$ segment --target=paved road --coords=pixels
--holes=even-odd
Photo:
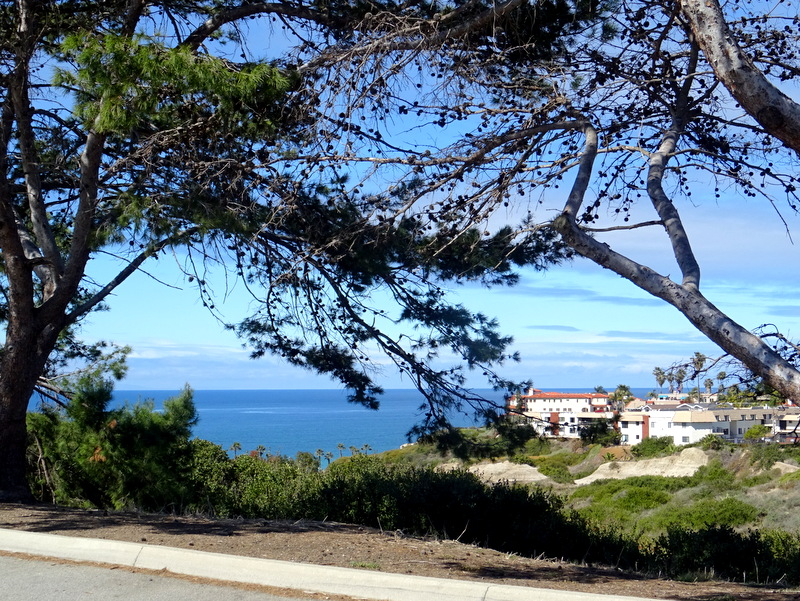
[[[85,565],[63,564],[45,560],[0,556],[0,601],[111,601],[116,600],[135,601],[285,601],[290,598],[223,586],[190,582],[182,579],[146,573],[134,573],[127,570]]]
[[[444,579],[227,555],[129,542],[72,537],[0,528],[0,550],[62,559],[77,562],[96,562],[156,571],[165,570],[181,575],[271,587],[291,591],[313,591],[326,595],[338,595],[384,601],[643,601],[637,598],[494,584],[490,582]],[[14,558],[18,563],[10,562],[8,571],[0,564],[0,601],[54,601],[123,599],[133,601],[231,600],[260,601],[275,599],[258,592],[255,597],[245,596],[249,591],[221,586],[196,585],[151,573],[131,574],[120,569],[89,567],[84,576],[84,566],[60,566],[37,559],[24,560]],[[178,590],[184,585],[198,587],[197,592]],[[53,577],[45,575],[51,567],[57,571]],[[200,596],[204,588],[209,596]],[[120,584],[115,578],[125,578]]]

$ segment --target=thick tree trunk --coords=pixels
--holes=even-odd
[[[741,362],[770,386],[789,399],[800,401],[800,371],[761,339],[734,321],[705,298],[697,288],[698,279],[690,278],[685,285],[681,285],[645,266],[611,249],[607,244],[599,242],[581,228],[576,222],[590,179],[598,147],[597,131],[587,123],[584,128],[586,140],[579,170],[562,214],[552,224],[568,245],[581,255],[625,278],[643,290],[665,301],[677,309],[699,330],[726,352]]]
[[[30,376],[14,368],[15,360],[4,360],[0,377],[0,501],[9,502],[27,502],[32,500],[26,476],[27,467],[26,456],[27,441],[26,418],[28,402],[33,391],[33,385],[29,385]],[[30,371],[27,367],[23,367],[24,371]],[[28,362],[22,362],[23,366]]]
[[[4,352],[0,361],[0,502],[33,502],[26,476],[27,468],[26,452],[27,448],[26,416],[28,405],[38,378],[43,371],[46,361],[56,342],[58,328],[51,326],[39,328],[35,322],[18,327],[9,324]]]
[[[6,391],[7,386],[1,385],[0,392],[0,467],[0,502],[29,502],[33,500],[29,488],[26,476],[26,445],[27,437],[25,416],[28,403],[20,403],[17,395],[10,391]]]
[[[771,135],[779,139],[788,147],[800,153],[800,106],[769,81],[740,46],[727,25],[718,0],[681,0],[682,11],[688,20],[695,37],[717,77],[741,106]]]
[[[766,383],[786,397],[796,401],[800,400],[800,372],[761,339],[734,321],[709,301],[696,289],[682,285],[612,250],[605,244],[599,242],[580,229],[575,222],[563,215],[554,224],[566,242],[577,252],[583,256],[629,280],[640,288],[666,301],[680,311],[691,323],[724,351],[740,361],[755,374],[763,378]]]

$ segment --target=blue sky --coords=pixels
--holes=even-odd
[[[472,285],[453,289],[454,298],[470,308],[498,318],[503,331],[512,334],[523,361],[507,366],[503,373],[517,380],[531,379],[541,388],[612,386],[622,383],[635,387],[657,387],[652,376],[653,368],[689,358],[696,350],[713,357],[720,352],[687,322],[675,309],[637,289],[633,285],[581,258],[543,273],[525,272],[518,287],[486,290]],[[123,285],[110,301],[112,311],[92,316],[84,331],[88,339],[101,338],[133,346],[128,376],[117,388],[130,390],[177,389],[188,383],[196,389],[337,388],[336,382],[287,365],[278,358],[250,360],[246,349],[203,308],[190,284],[185,283],[168,257],[148,265],[148,271],[171,288],[140,272]],[[800,336],[800,286],[798,252],[771,206],[754,201],[725,200],[723,205],[686,206],[680,207],[703,272],[702,290],[711,301],[749,329],[765,323],[775,323],[788,335]],[[607,235],[605,239],[664,274],[677,274],[661,230],[652,228]],[[236,289],[220,306],[226,319],[234,321],[246,314],[249,302],[242,290]],[[385,388],[405,388],[411,386],[387,366],[379,379]],[[788,223],[800,237],[797,217]],[[476,377],[471,384],[480,387],[482,380]]]

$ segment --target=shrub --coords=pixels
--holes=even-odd
[[[621,508],[631,512],[639,512],[658,507],[669,501],[672,495],[662,490],[656,490],[640,486],[636,486],[626,490],[624,494],[619,497],[619,505]]]
[[[232,494],[233,472],[233,462],[225,451],[218,445],[202,439],[193,439],[190,443],[190,455],[188,479],[191,492],[187,511],[227,517],[236,512],[236,500]]]
[[[725,525],[696,530],[676,526],[657,539],[646,561],[650,570],[662,572],[672,576],[696,572],[713,571],[721,579],[740,580],[762,583],[781,581],[791,585],[800,581],[800,539],[799,535],[772,531],[760,531],[737,532]]]
[[[701,449],[708,451],[709,450],[721,450],[725,444],[725,442],[719,435],[713,434],[708,434],[701,439],[698,443]]]
[[[729,492],[737,487],[736,478],[734,473],[726,469],[718,459],[714,459],[706,465],[699,468],[691,478],[692,485],[697,486],[703,486],[711,492]]]
[[[599,444],[603,446],[611,446],[619,444],[622,435],[613,427],[612,421],[602,417],[601,419],[595,420],[591,423],[580,428],[579,435],[582,441],[587,444]]]
[[[676,449],[672,437],[655,437],[647,438],[631,448],[631,452],[634,457],[642,459],[658,457],[674,453]]]
[[[43,499],[68,505],[118,509],[129,508],[148,510],[182,509],[189,493],[187,474],[190,457],[189,435],[196,419],[191,390],[187,388],[178,396],[165,402],[163,411],[156,412],[151,401],[109,410],[112,387],[111,382],[95,377],[87,377],[79,382],[75,396],[62,408],[45,408],[41,412],[28,414],[30,477],[32,490]]]
[[[765,444],[753,445],[751,451],[751,462],[758,468],[765,470],[770,469],[775,463],[783,458],[783,453],[781,447],[776,444],[765,443]]]
[[[770,427],[766,425],[762,424],[756,424],[752,426],[745,432],[744,437],[745,440],[759,440],[768,436],[773,432]]]

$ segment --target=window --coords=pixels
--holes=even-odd
[[[689,443],[690,439],[689,436],[683,436],[682,438],[682,442],[685,443]]]
[[[743,428],[739,427],[738,430],[738,434],[743,434]]]
[[[672,426],[672,422],[668,422],[667,424],[667,428],[671,428]]]
[[[636,434],[638,435],[635,435],[635,439],[638,440],[640,439],[640,435]]]

